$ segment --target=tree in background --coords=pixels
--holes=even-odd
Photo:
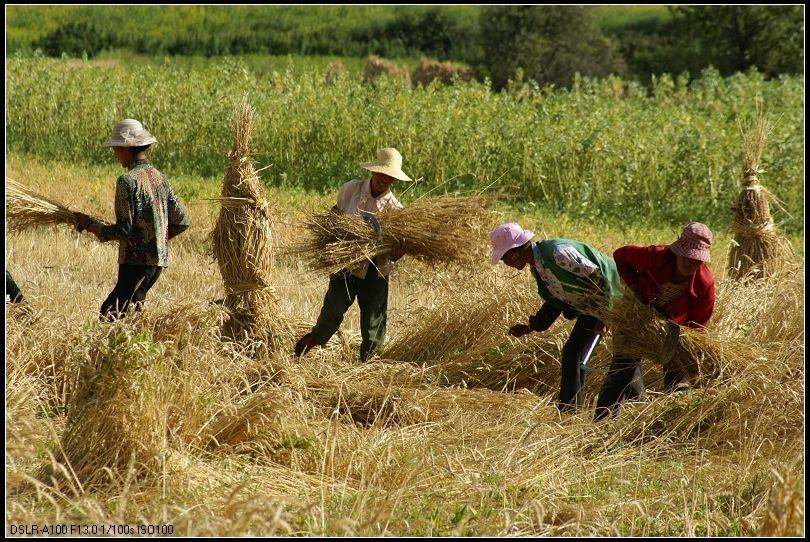
[[[480,15],[480,38],[483,54],[480,69],[491,78],[494,88],[501,89],[519,68],[524,71],[525,76],[540,83],[567,87],[577,72],[585,76],[606,76],[612,73],[623,73],[624,64],[613,41],[605,36],[593,23],[586,8],[579,6],[495,6],[482,8]]]
[[[800,5],[788,6],[762,6],[730,5],[726,6],[694,6],[673,8],[677,26],[685,32],[689,38],[699,42],[704,61],[712,63],[724,74],[747,70],[752,67],[756,67],[765,74],[772,76],[787,72],[799,73],[803,72],[804,56],[803,36],[804,32],[804,7]]]

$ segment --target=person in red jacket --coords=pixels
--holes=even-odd
[[[620,278],[634,293],[641,302],[653,306],[665,317],[675,324],[700,329],[704,329],[712,314],[715,300],[715,288],[713,276],[706,263],[710,261],[711,231],[704,224],[693,222],[685,227],[679,239],[670,245],[637,246],[633,245],[618,248],[613,255]],[[612,363],[598,396],[595,420],[599,420],[616,411],[625,399],[642,396],[644,389],[639,360],[615,354]],[[664,366],[664,390],[670,392],[682,381],[682,375],[678,371]]]

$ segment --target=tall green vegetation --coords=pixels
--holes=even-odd
[[[7,9],[7,52],[28,54],[37,49],[49,56],[91,57],[103,51],[125,51],[149,56],[178,55],[210,56],[256,54],[407,57],[460,61],[480,68],[480,76],[491,75],[497,87],[513,76],[517,67],[542,82],[570,84],[574,71],[584,75],[616,74],[649,84],[653,74],[690,72],[694,76],[711,64],[726,75],[755,66],[768,76],[803,72],[803,6],[680,6],[614,6],[584,7],[558,6],[63,6],[12,6]]]
[[[570,85],[576,73],[586,76],[602,76],[623,72],[623,63],[614,42],[603,35],[591,20],[588,11],[582,6],[494,6],[483,8],[480,15],[480,26],[483,54],[483,71],[491,77],[495,88],[502,89],[518,70],[523,70],[526,77],[539,83],[560,86]]]
[[[359,56],[374,54],[385,56],[431,56],[443,59],[466,57],[475,45],[477,7],[296,6],[95,6],[48,8],[18,6],[9,9],[9,26],[14,29],[9,35],[9,51],[41,48],[48,56],[80,56],[84,53],[91,57],[104,49],[122,49],[150,55],[197,55],[214,56],[252,53]]]
[[[723,79],[716,70],[705,71],[699,79],[656,77],[651,89],[615,78],[596,80],[576,77],[568,90],[535,89],[530,85],[511,85],[498,94],[479,82],[413,88],[405,83],[384,78],[366,85],[356,75],[325,82],[323,72],[256,74],[237,61],[219,61],[191,71],[167,64],[133,69],[125,65],[103,68],[86,63],[43,59],[10,59],[7,64],[7,137],[9,149],[77,163],[111,163],[110,150],[99,147],[115,122],[126,117],[140,118],[160,141],[152,156],[168,174],[190,173],[220,178],[230,141],[227,122],[236,99],[247,92],[256,108],[255,148],[257,164],[271,166],[262,176],[269,183],[331,192],[348,178],[365,174],[356,164],[372,158],[379,147],[395,146],[404,154],[406,172],[422,179],[415,192],[438,187],[450,190],[477,188],[497,183],[514,203],[579,217],[651,220],[678,225],[693,220],[724,224],[740,183],[741,153],[738,119],[753,112],[756,98],[763,100],[769,114],[779,118],[763,158],[763,180],[782,201],[792,217],[777,214],[777,221],[790,232],[801,231],[803,210],[803,79],[785,76],[773,81],[754,71]]]

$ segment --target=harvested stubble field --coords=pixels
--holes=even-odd
[[[219,338],[220,309],[208,302],[223,297],[223,285],[205,241],[219,210],[197,200],[218,195],[219,183],[179,176],[173,180],[179,193],[201,192],[187,203],[193,227],[171,245],[171,265],[151,292],[144,314],[113,325],[96,322],[97,307],[114,283],[116,250],[64,228],[34,230],[8,237],[7,261],[35,313],[31,318],[7,308],[6,423],[7,525],[36,523],[173,524],[177,535],[297,534],[542,535],[710,535],[803,534],[804,506],[804,386],[803,269],[796,269],[768,283],[742,284],[720,281],[713,329],[730,337],[744,337],[762,346],[762,357],[750,366],[727,366],[722,378],[682,394],[662,397],[658,366],[644,366],[651,401],[629,405],[618,418],[595,426],[590,420],[602,372],[588,375],[585,411],[561,418],[554,404],[559,379],[557,355],[572,324],[561,320],[546,333],[515,340],[506,337],[507,328],[533,311],[539,302],[530,275],[487,265],[433,271],[405,257],[391,282],[389,348],[377,362],[358,363],[358,309],[352,308],[338,337],[299,362],[290,356],[294,337],[277,356],[254,359]],[[116,167],[78,167],[12,155],[7,164],[9,176],[86,213],[110,218]],[[316,318],[327,281],[290,257],[278,256],[273,278],[284,316],[300,332]],[[545,235],[574,237],[606,251],[627,242],[650,243],[674,238],[675,229],[619,230],[558,218],[521,220]],[[307,209],[324,209],[333,203],[329,197],[302,198],[273,189],[267,193],[278,217],[277,239],[283,244],[296,236]],[[730,235],[721,224],[710,224],[718,233],[712,268],[722,277]],[[602,369],[609,363],[609,347],[601,343],[591,364]]]

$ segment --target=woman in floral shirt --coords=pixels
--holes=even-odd
[[[518,324],[511,327],[508,333],[517,337],[536,331],[546,331],[561,314],[568,319],[577,320],[562,353],[560,393],[558,407],[561,411],[574,410],[583,403],[584,373],[581,366],[600,338],[604,327],[598,315],[610,305],[614,297],[620,295],[618,274],[613,260],[608,256],[582,243],[566,239],[551,239],[531,243],[534,233],[524,230],[515,222],[496,227],[490,234],[492,249],[491,264],[502,261],[509,266],[522,271],[528,264],[537,284],[538,292],[544,303],[536,314],[530,317],[528,324]]]

